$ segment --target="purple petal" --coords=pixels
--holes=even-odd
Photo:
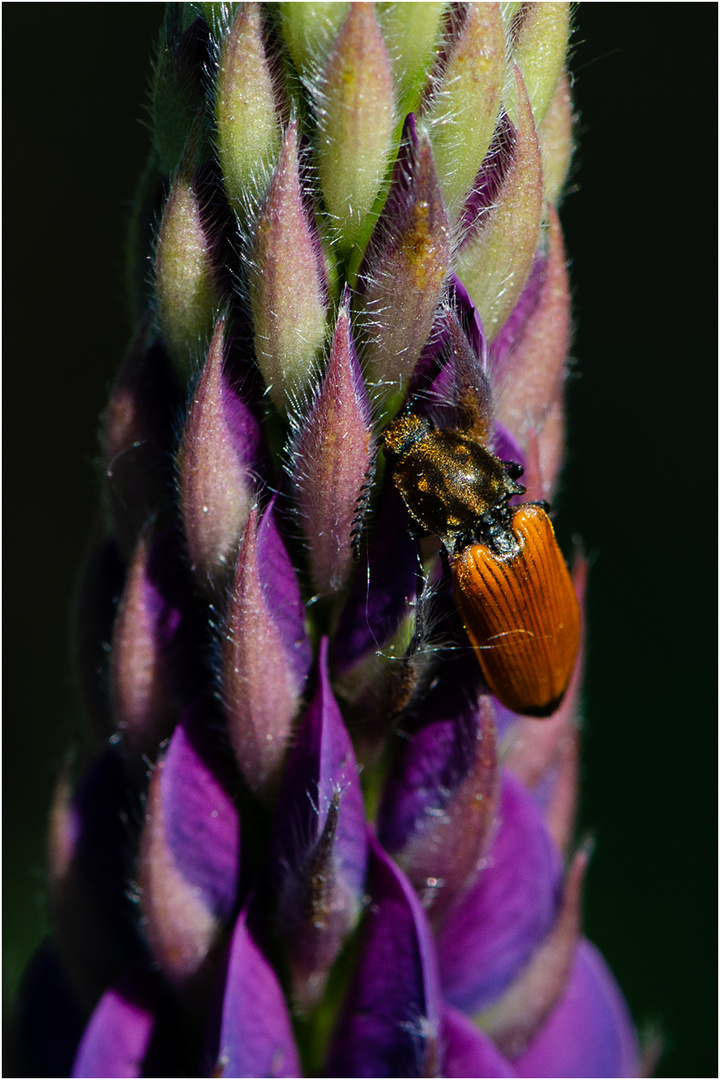
[[[560,895],[561,869],[559,855],[547,832],[538,807],[531,795],[511,775],[504,773],[501,795],[498,832],[475,884],[451,912],[438,936],[438,951],[444,995],[450,1003],[467,1012],[474,1012],[491,1004],[514,979],[552,928],[557,912]]]
[[[300,1075],[300,1063],[294,1039],[287,1005],[277,976],[250,935],[244,911],[237,920],[230,948],[220,1023],[219,1043],[212,1075],[232,1077],[296,1077]]]
[[[235,777],[230,765],[218,750],[213,728],[218,722],[214,710],[202,700],[186,711],[165,756],[160,780],[168,846],[180,871],[202,896],[209,909],[222,919],[229,917],[237,900],[240,845],[239,819],[233,796]]]
[[[545,1026],[529,1047],[513,1064],[519,1077],[634,1077],[640,1075],[639,1051],[633,1025],[625,1003],[607,965],[595,947],[585,940],[577,948],[576,957],[564,995]]]
[[[300,689],[304,688],[305,681],[312,663],[312,650],[305,628],[305,609],[295,568],[282,538],[274,498],[260,519],[257,536],[257,566],[258,578],[282,644],[282,648]]]
[[[168,1075],[157,1070],[144,1071],[158,1023],[158,1000],[148,973],[135,969],[104,994],[91,1017],[80,1043],[71,1076],[76,1077],[140,1077],[144,1075]]]
[[[580,931],[582,887],[589,857],[588,847],[578,849],[571,863],[564,884],[561,904],[553,927],[511,985],[483,1016],[483,1026],[500,1050],[511,1060],[522,1054],[538,1033],[564,993]]]
[[[443,355],[448,346],[449,338],[448,315],[453,312],[462,326],[471,349],[479,359],[483,370],[487,365],[487,347],[480,318],[463,283],[453,274],[447,278],[447,295],[445,301],[437,308],[431,331],[414,370],[409,390],[409,397],[423,393],[436,377],[432,395],[439,404],[452,401],[454,388],[452,367],[441,377],[438,372],[439,365],[445,363],[447,357]],[[422,409],[423,403],[421,399],[417,403],[418,409]]]
[[[485,339],[476,321],[475,308],[465,305],[460,293],[455,290],[460,302],[457,311],[450,307],[442,314],[442,323],[438,330],[444,339],[440,354],[441,369],[428,391],[428,396],[433,405],[428,409],[431,419],[440,427],[459,426],[483,442],[487,441],[492,415],[491,389],[485,369],[486,361]],[[471,342],[470,337],[479,344],[479,352]],[[465,328],[467,324],[470,338]]]
[[[492,450],[500,460],[516,462],[526,469],[526,456],[520,444],[506,427],[496,422],[493,427]],[[514,501],[522,501],[522,497],[515,496]]]
[[[406,743],[387,784],[378,819],[379,838],[398,861],[417,891],[434,925],[438,925],[476,871],[477,866],[487,842],[494,815],[498,774],[496,745],[491,699],[485,697],[481,709],[470,699],[463,712],[453,718],[424,728]]]
[[[455,311],[464,330],[471,349],[478,358],[483,371],[487,366],[487,346],[480,316],[471,299],[464,285],[457,275],[453,274],[450,279],[449,303],[451,307]]]
[[[441,1031],[442,1063],[442,1077],[467,1078],[513,1077],[517,1075],[510,1064],[503,1056],[488,1036],[478,1028],[462,1013],[450,1006],[446,1006],[443,1012]]]
[[[429,925],[413,888],[398,868],[371,837],[370,890],[371,901],[363,936],[363,948],[331,1049],[327,1075],[341,1077],[415,1077],[437,1075],[438,1036],[440,1015],[440,1001],[436,958]]]
[[[495,205],[516,152],[516,132],[506,112],[503,111],[489,148],[474,182],[461,215],[461,235],[466,244],[483,223],[483,218]]]
[[[310,648],[304,625],[304,609],[295,572],[276,526],[273,502],[258,521],[255,508],[250,511],[238,560],[224,630],[221,664],[221,695],[227,716],[229,737],[242,773],[250,787],[259,794],[270,796],[277,790],[294,719],[298,710],[311,660]]]
[[[239,819],[232,795],[232,773],[212,738],[213,725],[219,723],[211,706],[201,700],[187,710],[170,743],[166,757],[157,766],[151,783],[141,849],[141,891],[147,936],[156,959],[167,978],[180,989],[192,992],[204,983],[223,929],[238,902],[240,839]]]
[[[349,295],[347,291],[338,314],[324,379],[307,415],[296,421],[297,433],[292,449],[294,479],[298,505],[308,547],[310,569],[314,586],[320,593],[336,592],[346,583],[353,565],[353,529],[356,521],[358,506],[371,464],[372,452],[370,408],[353,340],[349,314]]]
[[[313,699],[299,726],[290,756],[277,812],[273,860],[279,895],[278,921],[281,933],[287,938],[295,979],[295,992],[307,1003],[319,994],[326,973],[358,916],[365,883],[367,844],[363,799],[352,745],[330,686],[327,668],[327,640],[323,639],[320,655],[318,685]]]

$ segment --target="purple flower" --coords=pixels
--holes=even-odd
[[[610,972],[582,933],[581,896],[589,848],[573,846],[584,563],[568,574],[546,514],[561,464],[569,295],[557,201],[572,149],[567,75],[568,5],[241,5],[170,8],[153,86],[150,181],[167,192],[151,252],[155,300],[113,388],[103,427],[107,520],[83,583],[81,669],[86,707],[98,741],[95,760],[77,782],[61,777],[51,820],[50,887],[54,934],[28,975],[20,1007],[20,1036],[37,1073],[82,1076],[630,1076],[641,1068],[632,1023]],[[502,631],[481,642],[463,601],[469,590],[482,611],[497,603]],[[496,576],[459,585],[458,559],[468,549],[498,568]],[[44,1016],[54,1037],[43,1060],[32,1044]],[[518,524],[529,514],[545,523],[539,541]],[[557,645],[567,624],[576,629],[565,653]],[[515,713],[521,675],[528,715]]]

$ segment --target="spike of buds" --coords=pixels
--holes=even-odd
[[[232,1076],[627,1076],[641,1068],[632,1023],[610,973],[582,934],[580,898],[587,849],[572,854],[578,774],[579,628],[586,567],[579,560],[572,584],[545,507],[562,466],[570,291],[557,208],[572,149],[572,104],[566,67],[570,14],[568,3],[221,3],[168,5],[151,96],[152,152],[134,214],[128,278],[146,314],[115,385],[103,423],[104,517],[96,529],[77,611],[77,648],[85,706],[97,746],[75,787],[65,772],[53,808],[49,849],[53,940],[33,962],[18,1009],[25,1075]]]

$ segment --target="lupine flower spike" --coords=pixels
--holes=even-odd
[[[138,327],[103,418],[104,513],[88,557],[78,604],[77,656],[92,747],[83,766],[62,771],[51,819],[49,883],[54,932],[27,972],[18,1015],[29,1076],[340,1076],[384,1077],[637,1076],[641,1067],[631,1019],[606,963],[582,933],[582,887],[591,847],[574,841],[586,565],[579,553],[561,553],[550,520],[563,454],[563,390],[569,343],[569,290],[558,205],[572,150],[572,105],[567,67],[568,3],[170,3],[149,94],[153,144],[130,240]]]

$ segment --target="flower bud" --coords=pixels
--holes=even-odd
[[[124,590],[114,625],[111,658],[111,691],[116,725],[123,738],[123,747],[132,765],[144,775],[148,762],[153,760],[162,741],[170,736],[190,695],[197,689],[198,676],[194,637],[190,631],[189,614],[186,609],[182,564],[178,562],[177,537],[169,533],[153,544],[148,531],[141,538],[129,568]]]
[[[225,624],[221,656],[221,695],[227,716],[229,738],[242,774],[252,790],[261,795],[272,796],[276,791],[311,660],[310,648],[304,626],[304,611],[296,575],[277,528],[271,503],[259,521],[256,509],[250,511],[235,571]]]
[[[553,98],[564,66],[569,30],[569,4],[562,2],[521,5],[521,10],[513,21],[513,34],[514,46],[511,59],[519,68],[526,86],[536,126],[541,124]],[[516,116],[516,87],[510,71],[505,96],[505,105],[514,123]]]
[[[360,245],[366,216],[372,208],[384,176],[390,153],[394,121],[394,102],[392,73],[386,47],[370,3],[352,3],[321,75],[318,91],[318,137],[317,166],[326,209],[341,251],[346,254],[356,245]]]
[[[323,381],[305,417],[295,419],[296,433],[292,448],[293,474],[298,506],[307,543],[313,587],[321,594],[337,591],[346,583],[353,565],[353,531],[364,486],[371,468],[372,449],[370,409],[353,339],[347,295],[339,311]]]
[[[186,380],[207,348],[221,300],[215,264],[216,257],[203,203],[208,197],[203,191],[199,172],[192,165],[193,152],[190,148],[174,178],[161,220],[156,249],[154,269],[159,321],[169,351],[179,375]]]
[[[450,231],[428,136],[416,132],[414,117],[408,116],[405,127],[404,140],[396,162],[389,194],[360,268],[358,282],[359,303],[364,342],[362,353],[368,380],[386,397],[399,403],[430,331],[451,257]]]
[[[230,29],[223,36],[219,59],[215,103],[218,155],[224,183],[231,206],[239,213],[248,206],[248,199],[264,187],[264,179],[276,156],[281,144],[281,128],[272,73],[263,38],[262,9],[260,3],[245,2],[238,4]]]
[[[473,3],[465,5],[465,15],[453,42],[437,89],[422,117],[430,127],[433,151],[445,201],[453,218],[457,215],[472,186],[489,148],[498,117],[505,72],[505,41],[499,4],[491,3]]]
[[[283,36],[291,57],[299,73],[306,77],[315,73],[320,59],[326,56],[347,14],[349,4],[340,0],[316,0],[300,3],[293,0],[276,4],[280,12]]]
[[[259,457],[260,433],[257,421],[244,401],[231,385],[225,366],[226,319],[222,318],[217,323],[203,371],[193,396],[178,455],[180,502],[192,568],[200,585],[206,589],[214,589],[224,580],[232,563],[255,493],[254,468]]]
[[[538,131],[542,155],[543,171],[544,195],[546,202],[556,206],[565,182],[571,159],[573,147],[572,133],[573,123],[572,99],[568,74],[563,74],[560,78],[553,98]]]
[[[297,124],[294,120],[288,127],[266,197],[255,226],[249,283],[257,361],[274,404],[282,414],[290,403],[299,400],[315,372],[317,357],[325,338],[326,282],[317,233],[304,205],[299,175]]]
[[[460,255],[457,271],[478,310],[488,339],[492,339],[508,317],[518,299],[529,274],[538,243],[543,206],[542,167],[540,151],[531,108],[520,73],[516,68],[515,75],[518,98],[518,116],[512,162],[502,183],[495,205],[482,216],[479,228]]]
[[[148,343],[148,320],[142,325],[126,356],[112,389],[102,425],[101,450],[110,520],[122,552],[128,559],[132,554],[140,533],[150,519],[165,515],[172,502],[171,430],[180,402],[179,392],[162,343]]]
[[[388,2],[376,3],[376,13],[383,35],[392,67],[398,113],[402,121],[410,113],[416,112],[422,92],[427,84],[429,71],[440,44],[443,11],[446,5],[435,0],[419,3],[404,3]]]
[[[523,448],[527,449],[529,428],[541,433],[550,406],[561,394],[570,337],[570,297],[562,233],[556,211],[549,207],[548,251],[546,256],[541,256],[514,313],[507,321],[492,346],[495,377],[500,388],[496,401],[496,414],[498,421],[507,427]]]

